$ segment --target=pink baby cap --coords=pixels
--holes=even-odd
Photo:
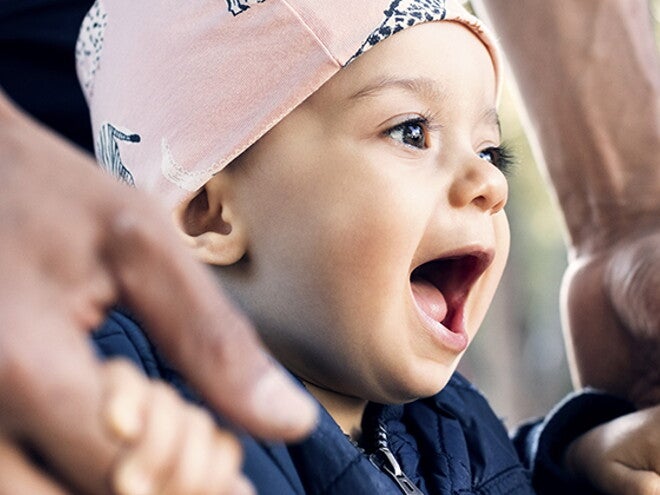
[[[485,27],[456,0],[201,0],[194,1],[160,0],[153,2],[129,0],[97,0],[82,24],[76,51],[79,77],[90,107],[97,157],[101,165],[123,181],[157,194],[170,209],[189,196],[281,120],[343,67],[377,43],[400,30],[422,22],[449,20],[464,24],[478,36],[489,50],[497,75],[500,71],[495,43]]]

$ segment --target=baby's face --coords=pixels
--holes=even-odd
[[[379,44],[343,70],[253,146],[234,164],[236,209],[232,213],[240,218],[248,240],[247,257],[226,271],[228,286],[256,323],[270,349],[293,372],[316,385],[350,395],[383,402],[405,401],[438,392],[446,383],[482,321],[502,273],[508,251],[508,223],[503,209],[507,196],[507,184],[492,149],[501,143],[497,120],[494,67],[486,49],[476,37],[460,24],[441,22],[421,25],[404,31]]]

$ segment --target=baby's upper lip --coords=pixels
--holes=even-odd
[[[493,249],[481,247],[468,247],[444,253],[439,257],[432,259],[417,266],[411,273],[411,281],[421,278],[431,283],[443,294],[448,306],[448,313],[443,323],[450,328],[459,323],[454,316],[462,315],[463,306],[472,287],[479,278],[492,263],[495,253]]]

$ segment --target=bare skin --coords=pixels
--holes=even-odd
[[[102,321],[106,309],[119,301],[134,309],[147,326],[152,337],[216,410],[256,435],[268,438],[296,439],[313,427],[317,410],[268,359],[247,320],[229,303],[207,271],[188,254],[165,215],[158,210],[153,199],[119,185],[96,169],[91,158],[27,118],[0,94],[0,214],[2,330],[0,336],[0,493],[109,493],[112,465],[125,440],[108,429],[101,414],[109,380],[108,369],[97,360],[88,343],[88,332]],[[226,476],[227,486],[240,482],[240,449],[231,435],[219,437],[219,447],[232,469]],[[26,452],[35,451],[50,467],[48,474],[33,466]],[[141,379],[132,368],[124,382],[127,387]],[[175,400],[175,408],[184,408],[183,402]]]
[[[626,397],[641,406],[660,403],[660,259],[660,83],[660,61],[655,44],[647,0],[593,0],[548,2],[544,0],[481,0],[480,4],[498,33],[515,76],[534,134],[565,219],[570,264],[564,277],[562,303],[564,326],[575,386],[592,385]]]
[[[213,418],[207,410],[196,405],[188,404],[181,406],[179,397],[174,389],[163,383],[151,385],[145,377],[135,379],[130,365],[120,360],[115,360],[107,365],[108,383],[104,411],[104,416],[110,429],[124,441],[122,455],[116,460],[111,481],[117,495],[146,495],[150,494],[169,495],[191,494],[200,495],[246,495],[255,493],[248,481],[234,474],[240,469],[240,456],[227,455],[227,450],[240,451],[240,446],[232,434],[215,428]]]
[[[209,328],[212,314],[227,322],[226,307],[213,288],[204,302],[177,292],[176,301],[159,294],[131,293],[144,284],[143,271],[161,278],[153,284],[182,284],[191,288],[205,277],[197,267],[191,272],[170,265],[183,257],[173,241],[161,237],[169,228],[147,199],[135,193],[130,196],[88,170],[91,160],[27,121],[2,100],[0,107],[0,165],[4,173],[0,193],[1,274],[8,282],[0,291],[5,321],[0,338],[0,471],[0,493],[66,493],[67,487],[102,494],[109,478],[109,467],[118,449],[118,440],[107,434],[97,417],[105,380],[103,371],[80,337],[99,319],[100,308],[120,298],[135,305],[152,328],[160,330],[165,347],[168,334],[183,320],[188,327]],[[535,124],[550,174],[567,217],[573,269],[567,274],[566,297],[576,302],[568,307],[577,382],[603,386],[617,392],[627,392],[640,403],[658,402],[658,304],[644,299],[658,293],[658,281],[646,276],[658,272],[658,171],[652,160],[658,151],[658,68],[656,52],[650,53],[643,8],[633,17],[619,15],[611,1],[555,2],[508,0],[487,0],[515,71],[531,117],[543,117]],[[588,54],[560,29],[575,29],[582,22],[602,41],[607,62],[631,64],[625,71],[614,71],[607,63],[587,64]],[[59,487],[48,474],[35,470],[24,456],[23,444],[29,443],[47,458],[62,456],[54,471]],[[117,227],[117,215],[125,209],[153,219],[158,227],[141,224],[134,230]],[[213,398],[213,390],[223,391],[222,380],[194,379],[216,405],[223,397]],[[108,287],[92,296],[87,291],[91,272]],[[586,125],[602,131],[591,133],[596,139],[565,142],[570,136],[582,135]],[[569,14],[569,9],[599,9],[605,14],[599,18]],[[250,339],[231,337],[231,349],[254,349]],[[84,238],[68,238],[62,217],[78,232],[83,225]],[[187,356],[195,355],[193,342],[178,354],[184,370]],[[555,85],[564,68],[579,76]],[[229,409],[247,403],[227,393]],[[617,32],[601,22],[629,22]],[[225,344],[224,337],[201,331],[209,340]],[[34,217],[34,204],[49,205],[41,209],[43,221]],[[593,295],[579,290],[580,284],[598,288]],[[244,321],[238,316],[235,333],[243,335]],[[576,320],[577,308],[588,318],[588,325]],[[124,254],[122,242],[133,255],[118,265]],[[604,71],[608,87],[594,83]],[[621,91],[621,85],[632,82],[641,86]],[[225,352],[220,363],[236,362]],[[274,437],[282,428],[264,427]],[[243,372],[258,374],[267,364]],[[77,171],[56,176],[65,166]],[[575,107],[575,100],[591,102],[583,107]],[[191,308],[202,309],[201,316],[191,315]],[[203,376],[212,365],[208,362],[199,372]],[[624,74],[642,73],[628,81]],[[635,265],[629,271],[620,259]],[[249,365],[266,361],[256,356]],[[646,7],[646,1],[626,4]],[[57,359],[61,349],[68,360]],[[53,402],[52,396],[71,398]],[[562,14],[574,22],[562,23]],[[254,425],[264,424],[257,414]],[[295,417],[283,423],[295,424]],[[63,451],[63,445],[77,447]],[[299,430],[286,426],[283,431]]]
[[[592,430],[583,435],[570,446],[565,455],[565,464],[573,474],[585,480],[605,494],[627,494],[656,495],[660,490],[660,428],[657,427],[660,422],[660,405],[623,416]]]

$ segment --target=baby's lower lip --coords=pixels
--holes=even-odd
[[[453,311],[450,321],[442,322],[447,318],[448,310],[447,302],[441,291],[428,281],[420,278],[411,281],[411,287],[414,302],[425,328],[442,346],[454,352],[459,353],[465,350],[468,344],[468,338],[463,321],[463,305]]]

